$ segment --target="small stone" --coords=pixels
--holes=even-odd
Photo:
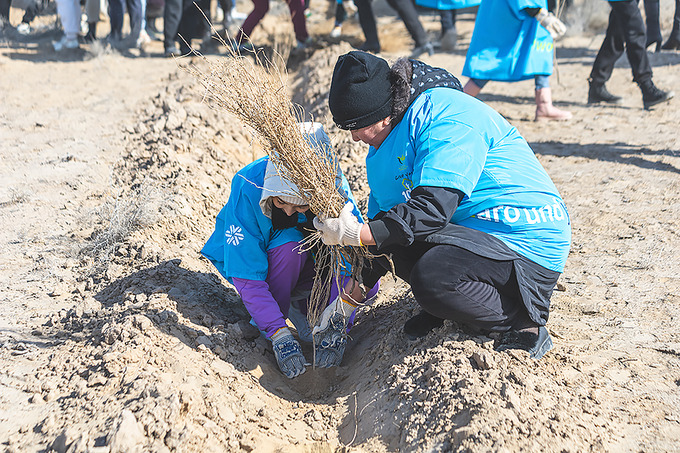
[[[134,414],[129,409],[124,409],[121,414],[113,430],[107,438],[111,453],[118,453],[137,452],[142,451],[146,438],[142,427],[137,420]]]

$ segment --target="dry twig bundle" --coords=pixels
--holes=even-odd
[[[269,61],[263,61],[257,52],[248,57],[233,52],[232,56],[208,63],[209,70],[203,71],[194,65],[188,69],[204,87],[206,97],[214,103],[213,107],[224,110],[234,115],[254,132],[283,178],[297,185],[300,197],[308,203],[312,212],[319,216],[338,217],[347,199],[338,191],[337,180],[339,168],[337,153],[320,146],[313,146],[303,134],[298,124],[305,116],[302,108],[292,103],[288,95],[285,80],[286,73]],[[353,247],[325,246],[320,240],[318,235],[312,235],[302,248],[319,247],[316,256],[316,278],[313,286],[308,312],[309,324],[314,325],[328,302],[332,280],[335,276],[335,284],[340,285],[340,271],[356,276],[360,275],[361,265],[368,252],[364,247]]]

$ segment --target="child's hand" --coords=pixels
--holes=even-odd
[[[305,359],[298,341],[293,336],[288,328],[280,328],[271,338],[273,351],[280,369],[288,378],[295,378],[305,372]]]

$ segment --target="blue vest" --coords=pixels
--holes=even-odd
[[[388,211],[397,204],[407,202],[413,188],[420,186],[433,186],[457,189],[466,194],[450,222],[491,234],[501,240],[512,250],[553,271],[562,272],[570,248],[571,232],[567,210],[556,188],[527,143],[515,128],[489,106],[462,92],[446,88],[435,88],[426,91],[418,97],[378,149],[370,147],[366,160],[367,175],[371,191],[369,196],[368,217],[372,218],[380,211]]]
[[[268,273],[268,251],[289,242],[298,242],[303,239],[302,233],[294,227],[281,230],[274,230],[271,219],[264,215],[259,204],[268,157],[263,157],[253,162],[242,169],[233,177],[229,199],[218,215],[216,221],[215,230],[201,251],[203,255],[211,261],[220,273],[231,283],[233,278],[256,280],[266,280]],[[341,192],[355,204],[354,214],[360,219],[362,219],[352,197],[347,181],[343,175]],[[304,221],[305,215],[299,214],[300,221]]]
[[[474,29],[462,74],[468,77],[481,80],[512,81],[524,80],[539,75],[551,75],[553,70],[553,40],[548,31],[534,18],[521,11],[525,8],[547,8],[547,0],[483,0],[478,11]]]
[[[452,10],[465,8],[470,7],[478,6],[481,2],[481,0],[415,0],[415,3],[420,6],[432,9],[439,10]]]

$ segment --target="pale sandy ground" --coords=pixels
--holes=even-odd
[[[602,26],[603,9],[591,8],[576,16],[572,34],[558,44],[559,77],[552,78],[556,103],[574,113],[574,120],[562,123],[533,123],[533,82],[510,84],[490,83],[480,97],[506,116],[528,140],[565,198],[573,223],[574,245],[554,298],[550,323],[556,347],[541,361],[530,361],[523,353],[495,353],[487,338],[470,336],[450,322],[419,342],[408,343],[401,332],[402,323],[418,310],[409,290],[387,278],[376,304],[361,311],[342,367],[329,371],[311,370],[293,382],[280,375],[266,343],[254,337],[236,294],[197,253],[211,232],[215,215],[227,198],[232,174],[260,153],[234,118],[208,109],[194,80],[178,67],[193,61],[158,58],[163,46],[153,42],[149,55],[108,53],[89,48],[56,56],[49,47],[54,15],[39,19],[40,29],[28,38],[3,37],[0,46],[0,298],[0,449],[11,451],[353,451],[677,451],[680,440],[680,332],[680,256],[679,249],[680,181],[679,98],[646,113],[624,57],[608,87],[626,98],[623,106],[585,106],[588,73],[602,36],[581,25]],[[326,124],[359,197],[367,193],[361,177],[362,148],[330,124],[325,99],[335,58],[351,47],[320,41],[303,56],[293,55],[290,77],[293,97]],[[391,60],[404,54],[410,43],[401,23],[390,16],[380,16],[385,57]],[[650,54],[659,86],[680,91],[680,53]],[[461,17],[459,51],[422,58],[459,75],[472,28],[472,15]],[[328,33],[332,25],[322,0],[317,0],[309,27],[316,37]],[[287,19],[275,19],[276,6],[265,31],[285,29]],[[665,33],[670,29],[671,2],[662,1]],[[422,18],[434,37],[439,29],[436,16]],[[348,24],[346,39],[357,45],[357,25]]]

